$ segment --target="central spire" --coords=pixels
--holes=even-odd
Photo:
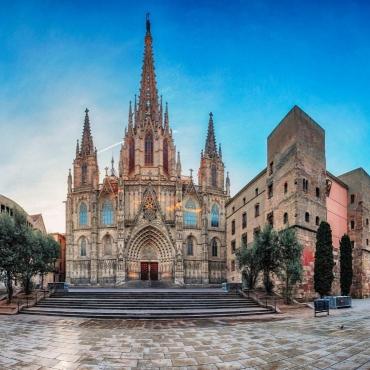
[[[160,109],[159,105],[155,74],[153,53],[152,46],[151,26],[149,17],[149,13],[146,14],[146,28],[145,43],[143,64],[141,78],[139,102],[138,111],[140,123],[144,125],[149,121],[155,124],[160,124]]]
[[[215,136],[214,130],[213,115],[211,111],[209,114],[209,119],[207,136],[204,153],[209,155],[211,157],[217,156],[218,155],[217,150]]]
[[[82,155],[86,155],[93,154],[94,151],[93,140],[91,133],[90,122],[88,112],[89,114],[89,110],[86,108],[85,112],[85,116],[81,146],[81,153]]]

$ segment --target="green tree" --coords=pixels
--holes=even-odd
[[[279,233],[279,239],[280,255],[281,259],[280,263],[279,274],[280,277],[284,283],[284,287],[283,292],[286,304],[290,304],[292,302],[293,290],[295,285],[302,279],[302,275],[303,271],[301,258],[303,249],[302,245],[298,242],[295,230],[292,228],[286,228]]]
[[[236,255],[239,267],[242,272],[243,280],[245,280],[249,289],[254,289],[257,281],[260,270],[261,270],[260,265],[256,251],[256,247],[254,245],[248,248],[246,244],[242,240],[242,246],[237,250]]]
[[[350,239],[348,235],[344,234],[341,239],[340,244],[340,282],[342,295],[349,295],[352,282],[353,275],[352,262],[352,248]]]
[[[59,256],[60,252],[60,245],[50,236],[42,236],[42,246],[38,260],[38,273],[42,276],[42,281],[41,285],[43,288],[44,282],[44,276],[49,272],[53,272],[55,268],[54,264]]]
[[[334,263],[333,255],[332,234],[330,226],[326,221],[322,221],[317,231],[316,240],[315,262],[314,265],[314,287],[315,291],[319,293],[321,297],[330,294],[332,284],[334,277],[333,271]]]
[[[266,225],[261,232],[257,235],[255,239],[254,244],[256,251],[257,260],[259,261],[261,270],[263,273],[263,281],[265,289],[267,293],[271,293],[273,289],[273,284],[271,278],[271,273],[277,273],[279,269],[280,263],[280,255],[278,239],[278,234],[273,229],[270,225]]]
[[[27,234],[28,230],[26,216],[23,214],[15,210],[13,217],[12,217],[7,214],[0,214],[0,278],[4,281],[7,290],[8,300],[9,304],[12,300],[13,294],[13,284],[16,279],[21,266],[20,253],[27,240]]]

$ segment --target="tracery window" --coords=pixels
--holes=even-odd
[[[193,256],[194,252],[193,248],[194,244],[194,238],[192,236],[188,236],[187,241],[187,255],[189,256]]]
[[[134,170],[135,166],[135,143],[133,139],[132,138],[129,144],[129,172],[132,172]]]
[[[87,207],[85,203],[81,203],[79,209],[79,225],[87,225]]]
[[[163,144],[163,166],[164,172],[168,174],[169,165],[168,164],[169,160],[168,159],[168,143],[167,139],[164,139]]]
[[[112,237],[110,235],[106,235],[103,239],[103,251],[104,255],[108,256],[112,255]]]
[[[82,169],[81,176],[82,184],[86,184],[87,182],[87,167],[86,163],[83,163],[81,171]]]
[[[145,137],[145,165],[153,165],[153,137],[152,133],[147,133]]]
[[[184,215],[184,224],[187,226],[196,226],[198,221],[196,204],[195,204],[194,200],[190,199],[186,202],[185,206]]]
[[[113,223],[113,208],[112,203],[108,200],[107,200],[103,203],[102,212],[102,218],[101,218],[103,226],[104,225],[112,225]]]
[[[213,239],[212,240],[211,246],[212,250],[212,257],[217,257],[218,255],[218,249],[217,240],[215,238]]]
[[[218,227],[219,225],[219,208],[217,204],[213,204],[212,208],[211,209],[211,226],[214,227]]]
[[[80,240],[80,256],[82,257],[86,257],[87,255],[87,239],[85,237],[81,237]]]
[[[217,169],[215,164],[212,164],[211,169],[211,181],[212,187],[217,187]]]

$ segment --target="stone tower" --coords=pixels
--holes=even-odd
[[[224,165],[222,161],[222,155],[221,148],[220,144],[217,150],[214,128],[213,116],[212,112],[209,115],[208,129],[204,152],[202,150],[201,157],[200,166],[198,174],[198,182],[200,186],[203,190],[209,189],[223,191],[224,189]]]

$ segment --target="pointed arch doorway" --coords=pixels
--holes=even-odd
[[[127,276],[129,280],[163,280],[174,281],[175,257],[174,249],[168,237],[160,230],[156,227],[152,226],[147,226],[136,233],[132,238],[128,246],[127,261]]]

